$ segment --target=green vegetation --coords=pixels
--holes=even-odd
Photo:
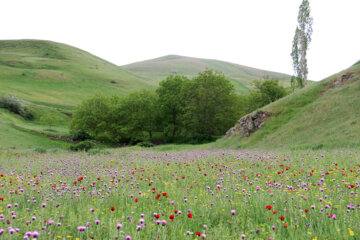
[[[90,140],[86,140],[81,142],[80,142],[70,146],[70,150],[75,151],[88,151],[93,148],[95,147],[95,142],[94,142]]]
[[[200,135],[220,135],[230,126],[234,123],[237,117],[233,108],[236,99],[234,94],[232,85],[225,79],[223,75],[207,70],[192,80],[182,77],[175,77],[171,76],[162,82],[156,93],[150,90],[142,90],[133,92],[125,97],[113,96],[109,97],[99,94],[82,102],[75,111],[73,117],[70,128],[72,132],[80,131],[89,133],[90,136],[98,140],[103,140],[114,143],[125,142],[134,144],[148,139],[152,139],[154,131],[163,133],[165,138],[169,133],[173,138],[179,137],[196,139]],[[144,133],[148,133],[148,137],[144,137]]]
[[[204,59],[187,57],[175,55],[170,55],[162,57],[123,66],[122,67],[139,75],[153,80],[157,82],[161,81],[170,75],[183,75],[189,78],[195,77],[200,72],[202,72],[207,69],[213,69],[223,73],[230,81],[234,86],[236,92],[245,93],[253,88],[252,81],[256,79],[260,79],[266,76],[276,79],[280,79],[280,84],[284,86],[290,86],[290,77],[289,75],[268,71],[253,68],[227,62],[209,59]]]
[[[107,94],[114,94],[123,95],[135,89],[155,86],[152,82],[136,75],[108,62],[79,49],[67,45],[49,41],[27,40],[10,40],[8,41],[0,41],[0,106],[10,111],[0,111],[0,144],[2,148],[10,148],[15,146],[19,148],[35,148],[41,146],[45,148],[62,148],[70,144],[54,140],[59,136],[69,136],[68,127],[72,112],[77,104],[97,92],[103,92]],[[51,133],[53,141],[48,138]]]
[[[126,96],[106,96],[102,94],[97,94],[90,98],[83,101],[74,112],[70,127],[74,140],[84,140],[89,138],[109,143],[136,144],[140,142],[139,146],[148,146],[147,142],[159,143],[198,144],[214,141],[217,137],[223,135],[236,121],[241,116],[288,94],[284,87],[278,85],[278,80],[255,81],[256,89],[248,96],[240,96],[235,94],[233,86],[223,74],[209,70],[205,70],[192,79],[177,75],[171,75],[161,82],[155,91],[145,89],[133,92]]]
[[[250,113],[285,96],[290,92],[282,86],[278,85],[278,80],[271,80],[267,79],[263,81],[254,81],[254,89],[247,95],[239,96],[240,100],[240,109],[243,109],[243,113],[242,116],[248,113]]]
[[[292,49],[291,55],[292,59],[292,63],[295,75],[291,80],[292,85],[296,84],[300,87],[304,87],[306,84],[308,71],[307,60],[307,56],[306,58],[308,48],[311,41],[311,36],[313,31],[312,27],[313,19],[310,15],[310,6],[308,0],[303,0],[299,8],[298,21],[298,25],[295,32]]]
[[[360,70],[360,65],[355,65],[348,69],[320,82],[307,87],[262,108],[264,110],[273,113],[261,129],[256,132],[248,138],[243,138],[236,135],[224,138],[215,143],[210,147],[219,148],[223,147],[244,148],[286,148],[301,149],[334,148],[345,147],[356,148],[360,146],[360,140],[358,137],[360,133]]]

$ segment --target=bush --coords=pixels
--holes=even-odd
[[[0,105],[4,108],[8,109],[11,112],[21,115],[23,114],[25,110],[23,102],[18,98],[14,95],[10,94],[7,94],[0,99]]]
[[[137,145],[141,147],[145,147],[149,148],[150,147],[154,147],[154,144],[148,141],[142,141],[144,142],[139,142]]]
[[[71,146],[70,145],[70,150],[73,151],[87,151],[91,149],[95,146],[95,143],[93,141],[89,140],[85,140],[85,141],[80,142]]]
[[[86,131],[82,130],[77,130],[71,133],[71,137],[73,141],[81,141],[90,140],[91,138],[91,137]]]
[[[33,151],[36,153],[42,153],[40,154],[45,153],[46,153],[46,149],[39,147],[37,149],[36,147]]]
[[[24,112],[21,114],[24,119],[27,120],[32,120],[36,117],[34,115],[29,109],[25,108]]]

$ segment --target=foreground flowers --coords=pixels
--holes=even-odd
[[[360,179],[360,154],[356,152],[333,151],[324,153],[300,151],[296,152],[227,151],[221,150],[211,151],[160,152],[119,150],[110,155],[96,155],[61,153],[41,155],[6,153],[0,160],[0,239],[141,239],[235,239],[267,239],[271,238],[302,239],[356,239],[359,235],[360,210],[359,205],[360,199],[358,195]]]

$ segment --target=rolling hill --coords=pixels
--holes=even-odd
[[[271,104],[264,107],[262,110],[272,114],[261,128],[245,139],[238,133],[223,138],[214,144],[213,147],[258,148],[289,148],[294,149],[301,148],[308,149],[352,147],[358,148],[360,146],[360,62],[343,71],[319,82],[313,84]]]
[[[196,58],[174,55],[170,55],[158,58],[134,63],[122,66],[123,68],[135,73],[136,74],[153,80],[157,82],[165,79],[168,75],[173,74],[186,75],[184,76],[192,77],[203,71],[207,68],[219,71],[225,74],[232,82],[238,92],[246,92],[252,88],[252,80],[264,78],[266,76],[279,79],[282,84],[287,86],[290,82],[290,76],[285,74],[267,71],[218,60]]]
[[[32,121],[26,121],[21,117],[4,109],[0,109],[0,149],[14,147],[23,149],[39,147],[48,148],[61,148],[69,144],[65,142],[49,138],[44,135],[69,136],[68,125],[71,116],[69,115],[79,102],[97,92],[102,92],[106,94],[126,94],[132,90],[147,87],[154,87],[155,83],[119,67],[80,49],[56,42],[35,40],[1,40],[0,45],[0,96],[7,94],[13,94],[24,101],[25,105],[34,113],[35,117]],[[55,120],[53,127],[41,121],[41,117],[47,114],[51,114]]]
[[[145,79],[80,49],[63,44],[49,41],[31,40],[4,40],[0,42],[0,95],[8,93],[16,94],[19,97],[35,104],[46,105],[65,106],[73,106],[83,99],[99,91],[111,94],[125,94],[134,89],[155,85],[152,82]]]

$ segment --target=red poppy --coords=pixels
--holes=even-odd
[[[157,219],[161,216],[158,214],[156,214],[155,217]]]
[[[115,207],[111,207],[111,211],[114,211],[115,209]]]
[[[138,202],[138,198],[134,198],[136,199],[133,201]]]
[[[281,173],[282,172],[278,172],[279,176]]]
[[[188,213],[188,218],[192,219],[191,218],[193,217],[192,214],[193,213]]]
[[[4,199],[5,198],[0,198],[0,201],[3,201]]]
[[[272,206],[268,205],[266,207],[267,210],[271,210],[272,208]]]
[[[166,197],[167,195],[167,193],[165,192],[161,194]]]
[[[276,211],[271,212],[274,214],[275,214],[278,212]]]
[[[308,211],[308,209],[305,209],[305,213],[309,212]]]
[[[196,232],[195,235],[200,236],[201,234],[201,232]]]
[[[283,227],[286,228],[289,226],[286,224],[284,224]]]
[[[178,212],[178,210],[174,210],[174,213],[177,214]]]
[[[354,185],[350,185],[351,189],[352,188],[356,187]]]
[[[285,218],[282,216],[279,218],[283,221]]]
[[[169,219],[173,220],[174,219],[174,215],[170,215],[169,218]]]

